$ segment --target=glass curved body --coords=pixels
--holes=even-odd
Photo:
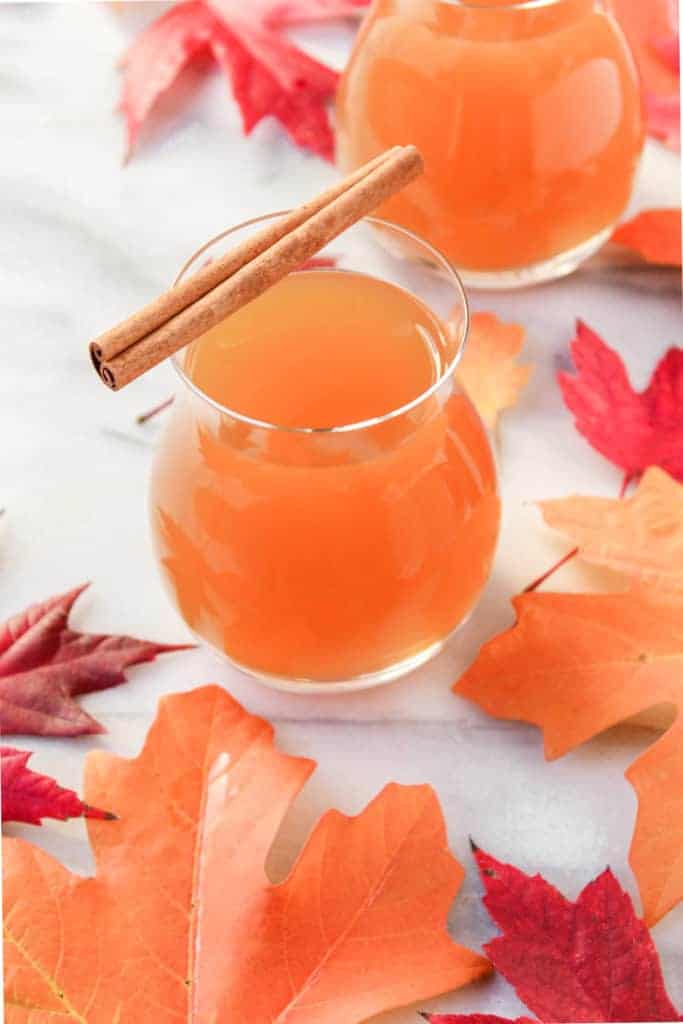
[[[483,425],[452,375],[467,334],[467,306],[458,280],[443,258],[403,230],[377,221],[356,225],[330,246],[338,270],[360,271],[409,291],[445,325],[447,365],[431,387],[409,404],[374,420],[327,429],[285,428],[251,419],[211,401],[185,374],[186,353],[176,357],[182,384],[154,462],[151,486],[151,519],[156,552],[170,593],[191,630],[240,667],[279,688],[359,688],[393,679],[428,659],[469,613],[488,577],[498,534],[499,506],[494,461]],[[221,236],[193,258],[184,270],[230,247],[253,227],[247,225]],[[321,268],[303,276],[329,273]]]
[[[337,110],[338,151],[341,165],[349,171],[392,144],[415,143],[426,159],[426,174],[381,207],[380,214],[421,234],[452,261],[467,284],[508,288],[568,274],[605,241],[629,200],[644,138],[639,87],[634,63],[619,26],[596,0],[530,0],[510,3],[503,0],[374,0],[357,40],[338,93]]]

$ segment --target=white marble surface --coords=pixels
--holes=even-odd
[[[97,383],[85,354],[85,340],[163,288],[185,256],[207,237],[249,215],[299,201],[331,181],[333,168],[292,148],[273,124],[262,125],[250,140],[241,139],[238,114],[218,75],[203,84],[190,76],[188,105],[166,115],[127,168],[122,168],[123,128],[114,110],[117,96],[116,60],[133,32],[159,4],[0,4],[0,437],[0,620],[30,602],[91,578],[94,587],[80,600],[73,622],[84,629],[133,632],[152,638],[181,641],[187,633],[158,584],[146,529],[146,480],[159,423],[136,427],[134,416],[166,396],[174,387],[170,367],[160,367],[119,395],[110,395]],[[160,695],[217,680],[250,709],[272,719],[285,749],[318,758],[320,767],[284,827],[272,861],[282,870],[315,818],[330,804],[353,813],[388,780],[432,782],[441,800],[454,850],[468,868],[467,880],[451,916],[454,936],[478,948],[494,931],[478,899],[479,888],[465,842],[468,834],[500,857],[541,872],[572,896],[609,862],[637,900],[626,858],[636,804],[622,771],[653,738],[644,730],[622,727],[553,765],[544,764],[539,733],[530,727],[496,723],[450,693],[449,685],[472,658],[480,641],[511,621],[508,598],[552,562],[565,546],[540,524],[533,500],[575,491],[611,495],[618,490],[618,473],[577,437],[554,384],[555,369],[565,362],[575,316],[582,316],[622,353],[639,387],[663,349],[681,340],[680,292],[675,274],[583,272],[564,282],[526,292],[472,296],[472,305],[524,323],[529,332],[527,358],[538,365],[533,382],[518,409],[504,417],[497,439],[505,512],[500,550],[489,590],[467,629],[435,663],[389,688],[341,697],[301,697],[269,692],[199,649],[131,671],[129,684],[82,701],[110,730],[104,739],[54,742],[25,739],[19,744],[36,750],[34,766],[78,787],[84,752],[99,743],[126,755],[137,752]],[[633,208],[680,203],[678,160],[653,144],[647,150]],[[81,821],[13,830],[38,842],[81,871],[90,864]],[[679,907],[654,929],[672,997],[683,1008],[683,907]],[[506,983],[499,979],[432,1002],[433,1008],[516,1013],[520,1007]],[[349,25],[298,33],[313,51],[340,65],[352,36]],[[608,586],[606,579],[575,564],[556,578],[560,587]],[[387,1024],[417,1021],[413,1009],[386,1015]]]

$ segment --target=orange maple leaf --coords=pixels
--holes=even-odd
[[[629,860],[638,881],[646,922],[654,924],[683,897],[683,602],[659,601],[641,591],[616,594],[580,594],[530,593],[515,597],[516,625],[484,645],[475,661],[455,686],[455,692],[477,703],[494,717],[533,723],[543,729],[546,757],[556,759],[605,730],[659,704],[678,708],[678,720],[626,772],[638,796],[638,812]]]
[[[545,520],[550,526],[563,532],[579,549],[580,556],[589,562],[617,570],[635,578],[638,582],[663,589],[683,592],[683,486],[661,469],[653,466],[645,472],[634,495],[622,500],[576,496],[539,503]]]
[[[3,840],[6,1024],[41,1024],[64,1017],[82,1024],[177,1024],[179,1020],[204,1024],[336,1024],[358,1022],[383,1010],[462,985],[490,970],[486,960],[454,944],[446,933],[446,916],[464,873],[447,849],[443,817],[431,787],[389,785],[356,818],[329,811],[317,824],[287,879],[277,886],[269,881],[263,865],[288,807],[314,768],[314,762],[277,752],[270,724],[250,715],[217,686],[163,699],[141,755],[131,762],[100,751],[87,756],[85,778],[87,800],[97,803],[103,795],[121,820],[88,829],[96,863],[96,877],[79,878],[41,850],[19,839]]]
[[[618,226],[610,238],[612,242],[632,250],[651,263],[681,267],[682,239],[681,208],[663,208],[643,211],[634,218]]]
[[[525,329],[517,324],[506,324],[491,313],[477,312],[472,315],[467,345],[456,372],[457,378],[465,389],[483,420],[489,428],[494,428],[500,411],[515,405],[533,370],[531,366],[521,366],[515,362],[525,342]]]

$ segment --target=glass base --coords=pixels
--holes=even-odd
[[[357,676],[351,679],[320,681],[316,681],[304,678],[289,678],[262,672],[240,663],[204,640],[200,635],[193,633],[199,644],[207,648],[223,661],[269,687],[284,692],[304,694],[338,693],[359,691],[390,683],[422,666],[438,654],[469,618],[469,614],[447,636],[415,654],[383,669]]]
[[[526,287],[558,279],[571,274],[579,265],[597,252],[607,242],[614,229],[612,225],[577,246],[548,260],[510,270],[488,271],[468,270],[459,266],[457,268],[458,274],[466,286],[473,289],[492,290],[505,290]]]

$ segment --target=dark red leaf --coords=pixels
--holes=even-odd
[[[660,95],[653,93],[645,93],[645,108],[649,133],[675,151],[679,151],[681,142],[681,116],[680,97],[676,95]]]
[[[346,16],[364,6],[364,0],[235,0],[183,0],[157,19],[142,32],[131,47],[123,63],[124,71],[121,106],[126,119],[129,151],[135,143],[140,127],[161,95],[169,89],[183,69],[199,54],[208,50],[226,73],[241,111],[244,129],[247,134],[266,116],[275,116],[296,143],[331,160],[333,150],[333,135],[325,106],[336,90],[339,74],[299,49],[278,32],[278,27],[287,24]]]
[[[680,73],[680,45],[679,34],[672,32],[663,36],[655,36],[650,39],[650,44],[652,48],[657,54],[662,62],[674,73]]]
[[[486,891],[484,903],[503,934],[489,943],[484,949],[496,968],[505,976],[527,1007],[543,1022],[672,1021],[681,1019],[666,993],[657,952],[645,924],[636,916],[629,896],[622,890],[609,868],[585,888],[573,904],[539,875],[531,877],[512,866],[501,863],[479,849],[474,851]]]
[[[68,617],[73,604],[86,585],[30,607],[0,626],[0,734],[58,735],[72,736],[103,731],[102,727],[74,701],[75,696],[108,688],[125,682],[124,668],[152,660],[161,653],[185,649],[190,645],[164,645],[129,637],[79,633],[68,628]]]
[[[33,753],[0,746],[1,773],[2,820],[40,825],[42,818],[49,817],[59,820],[82,816],[112,821],[116,816],[83,803],[74,791],[63,788],[51,777],[33,771],[26,765]]]
[[[558,378],[566,405],[574,415],[576,427],[594,448],[632,477],[638,476],[650,466],[659,466],[679,481],[683,481],[683,349],[671,348],[660,361],[646,390],[638,394],[631,387],[623,361],[598,335],[580,321],[577,326],[577,337],[570,346],[577,374],[559,373]]]
[[[657,12],[653,12],[652,28],[649,43],[650,47],[657,55],[666,68],[678,76],[680,72],[680,42],[679,33],[680,17],[678,0],[668,0],[668,4],[664,7],[665,19],[657,18]]]
[[[530,1018],[522,1017],[514,1019],[501,1017],[496,1015],[482,1014],[421,1014],[430,1024],[538,1024]]]

